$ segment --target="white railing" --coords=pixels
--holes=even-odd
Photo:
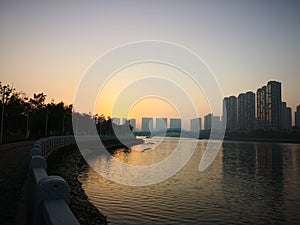
[[[70,193],[68,184],[62,177],[56,176],[48,176],[47,171],[47,163],[45,157],[50,154],[51,150],[56,147],[68,144],[75,143],[74,137],[70,136],[53,137],[43,138],[35,142],[31,150],[27,186],[27,206],[28,224],[31,225],[80,225],[80,224],[71,211],[69,207],[70,199]]]

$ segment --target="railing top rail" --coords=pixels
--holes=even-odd
[[[71,211],[68,205],[70,200],[70,196],[69,187],[66,181],[62,178],[58,176],[48,176],[47,171],[47,163],[44,155],[50,154],[52,149],[57,146],[75,142],[75,138],[72,136],[52,136],[50,137],[45,137],[40,139],[35,142],[31,150],[30,155],[31,159],[29,164],[28,183],[27,197],[28,205],[28,220],[29,224],[38,225],[58,225],[63,224],[76,225],[80,225],[78,221]]]
[[[78,221],[73,215],[71,211],[65,201],[61,200],[45,200],[43,204],[43,215],[46,221],[48,221],[47,225],[67,224],[70,225],[80,225]]]

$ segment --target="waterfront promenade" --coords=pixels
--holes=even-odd
[[[5,144],[0,146],[0,209],[0,225],[22,224],[26,224],[26,208],[23,208],[25,199],[20,200],[24,192],[23,188],[27,178],[29,159],[29,153],[34,141],[28,141],[24,142],[14,143]]]

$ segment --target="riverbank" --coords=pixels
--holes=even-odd
[[[298,144],[300,143],[300,139],[289,139],[273,138],[245,138],[247,137],[241,138],[229,137],[225,137],[224,140],[233,141],[237,141],[254,142],[266,142],[283,143],[294,143]]]
[[[82,225],[91,225],[108,224],[109,222],[106,216],[101,213],[89,200],[82,187],[81,183],[78,179],[78,175],[89,167],[89,166],[84,159],[81,154],[76,144],[72,144],[56,150],[47,158],[48,168],[48,175],[57,175],[62,177],[66,180],[69,185],[70,189],[70,207],[72,211],[80,223]],[[121,143],[111,140],[104,143],[106,148],[112,151],[123,146]],[[144,141],[140,140],[137,140],[131,144],[133,145],[140,144]]]
[[[80,152],[75,144],[73,144],[58,149],[51,153],[51,155],[47,158],[48,168],[48,175],[57,175],[62,177],[66,180],[69,185],[70,191],[70,208],[81,225],[88,224],[108,224],[106,217],[93,206],[89,201],[87,196],[81,186],[80,182],[77,178],[81,171],[85,169],[86,163],[80,153]]]

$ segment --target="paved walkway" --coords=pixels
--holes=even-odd
[[[29,160],[29,153],[34,141],[29,141],[25,142],[15,143],[0,145],[0,224],[3,225],[21,224],[25,224],[25,221],[20,221],[20,220],[25,220],[26,216],[19,214],[27,211],[23,209],[19,209],[24,205],[24,199],[21,199],[24,191],[24,185],[27,177]]]

